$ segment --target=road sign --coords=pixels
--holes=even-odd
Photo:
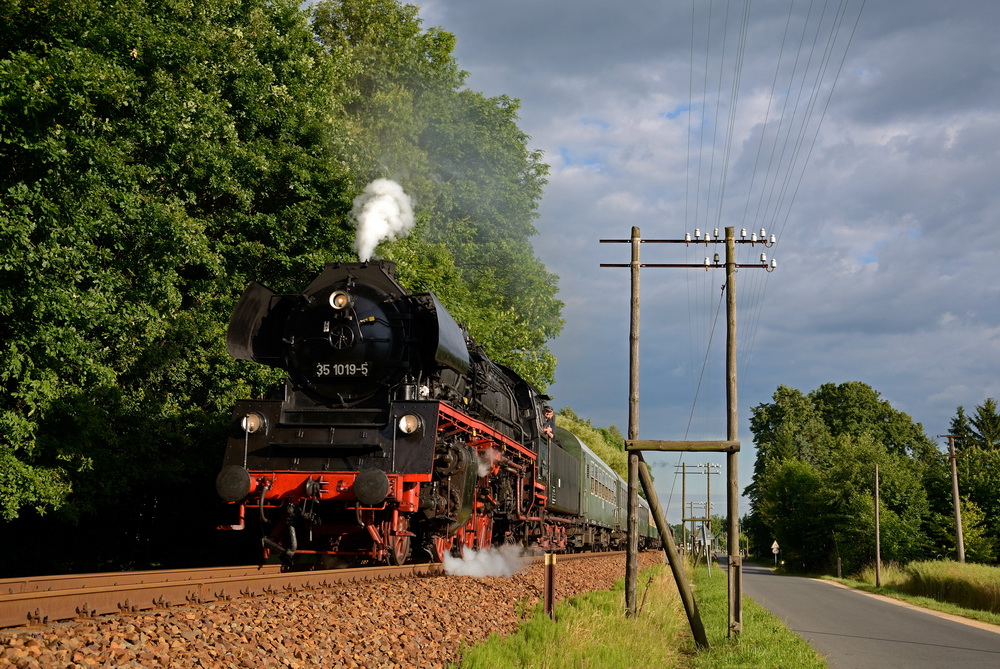
[[[777,547],[773,547],[772,549],[772,553],[774,554],[778,554],[779,552],[779,548]]]

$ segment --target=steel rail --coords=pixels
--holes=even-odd
[[[368,582],[398,578],[437,576],[446,574],[442,563],[421,564],[291,572],[281,572],[279,565],[252,566],[83,574],[0,579],[0,628],[40,625],[58,621],[206,603],[258,596],[322,589],[345,583]],[[560,554],[562,560],[616,556],[623,552]],[[538,562],[544,558],[540,554],[529,561]]]
[[[239,568],[222,568],[216,571],[204,569],[59,576],[36,579],[5,579],[0,583],[0,603],[0,628],[42,624],[62,620],[214,602],[237,598],[324,588],[340,583],[359,582],[414,576],[428,576],[444,573],[440,563],[395,567],[376,567],[295,572],[281,572],[276,569]]]

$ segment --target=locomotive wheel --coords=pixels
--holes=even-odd
[[[388,563],[393,566],[402,566],[409,559],[411,551],[411,538],[408,533],[409,521],[407,517],[400,516],[396,533],[389,533],[388,557]]]

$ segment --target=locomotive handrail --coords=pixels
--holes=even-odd
[[[486,424],[467,415],[459,411],[454,407],[446,402],[441,402],[440,407],[441,412],[447,415],[450,419],[462,422],[473,428],[489,435],[497,441],[501,442],[504,446],[516,451],[522,455],[532,460],[537,460],[537,454],[518,443],[506,435],[500,432],[495,430]]]

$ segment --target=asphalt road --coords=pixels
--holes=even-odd
[[[883,599],[816,579],[776,575],[771,569],[751,564],[744,564],[743,589],[745,595],[777,616],[827,658],[832,669],[933,669],[1000,668],[1000,626],[987,629],[943,618],[918,608],[888,602]]]

